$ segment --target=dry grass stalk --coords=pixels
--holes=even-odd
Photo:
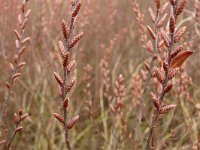
[[[148,41],[146,46],[145,47],[148,53],[149,51],[151,56],[150,59],[150,63],[147,63],[146,61],[145,65],[147,72],[145,76],[144,82],[145,80],[144,87],[141,94],[140,95],[139,101],[139,106],[138,108],[139,112],[137,115],[137,121],[135,129],[135,133],[136,140],[139,140],[141,134],[140,127],[142,117],[144,106],[144,99],[147,93],[147,92],[151,78],[151,77],[153,70],[154,65],[156,60],[159,47],[158,40],[159,42],[159,35],[158,37],[159,29],[163,26],[163,22],[164,22],[167,15],[165,13],[163,16],[163,12],[167,6],[168,3],[166,3],[161,9],[160,5],[160,1],[155,1],[156,5],[156,10],[154,13],[151,7],[149,7],[149,12],[151,20],[153,23],[153,29],[149,26],[147,26],[147,30],[149,33],[149,34],[153,41],[153,45],[150,39],[149,41]],[[138,14],[140,14],[139,11]]]
[[[69,76],[74,68],[75,62],[74,60],[70,61],[70,55],[69,53],[72,47],[74,47],[81,38],[83,36],[83,32],[78,35],[73,39],[72,38],[72,32],[74,28],[75,22],[81,6],[81,2],[79,1],[72,1],[71,3],[72,9],[69,28],[66,23],[65,20],[62,20],[62,30],[65,40],[65,46],[60,40],[59,43],[59,47],[63,62],[63,75],[61,78],[58,73],[54,72],[54,76],[58,84],[59,88],[59,93],[63,103],[63,115],[62,115],[58,113],[54,113],[54,117],[60,122],[63,124],[65,133],[65,140],[68,150],[71,150],[72,148],[71,142],[69,137],[69,133],[70,129],[72,129],[78,120],[79,119],[79,115],[76,116],[70,121],[69,122],[68,115],[70,101],[67,95],[70,92],[76,81],[76,79],[72,78],[73,79],[69,80]]]
[[[124,105],[123,99],[125,86],[124,85],[124,78],[122,74],[120,74],[115,82],[115,86],[114,93],[116,99],[115,100],[114,104],[110,104],[110,108],[112,115],[112,124],[113,128],[111,134],[111,138],[110,142],[113,143],[109,145],[111,145],[111,149],[121,149],[122,142],[120,136],[122,136],[122,132],[124,131],[126,130],[126,128],[125,121],[124,121],[122,109]],[[116,143],[118,141],[120,141],[121,145]],[[118,123],[120,124],[120,127],[120,128],[117,127]],[[121,132],[118,131],[121,130],[123,131]],[[119,118],[120,120],[118,120]],[[120,123],[119,122],[120,121]]]
[[[108,101],[108,103],[111,101],[112,97],[110,94],[110,89],[111,77],[110,77],[111,75],[110,70],[111,58],[112,50],[114,46],[114,43],[115,39],[111,40],[110,39],[109,47],[105,49],[105,50],[101,64],[102,71],[103,75],[103,94],[104,98]]]
[[[11,148],[11,146],[16,135],[18,133],[22,131],[23,127],[19,125],[28,117],[29,114],[27,113],[24,114],[22,110],[19,110],[17,115],[17,113],[14,113],[13,118],[13,122],[15,125],[15,129],[12,135],[10,141],[9,139],[7,149],[10,150]]]
[[[4,98],[4,102],[1,108],[0,117],[1,121],[2,119],[2,117],[6,116],[6,111],[9,100],[12,92],[12,88],[14,83],[21,75],[20,70],[24,67],[26,63],[22,61],[21,60],[22,55],[23,55],[25,50],[27,46],[26,46],[30,39],[29,37],[24,37],[25,29],[28,19],[28,17],[30,13],[31,10],[30,9],[26,11],[25,8],[28,1],[29,0],[24,0],[21,7],[21,14],[18,15],[18,20],[20,27],[19,31],[18,32],[15,28],[14,32],[16,37],[16,43],[15,41],[16,47],[16,53],[14,56],[13,62],[10,62],[11,74],[9,78],[9,80],[10,81],[6,82],[7,91],[7,95]]]
[[[88,112],[90,117],[92,118],[93,116],[92,108],[93,104],[92,94],[91,89],[91,85],[92,73],[92,69],[93,69],[90,64],[87,64],[84,68],[84,81],[85,85],[84,92],[86,99],[86,109]]]
[[[177,72],[179,67],[181,67],[182,63],[193,53],[191,51],[189,55],[186,50],[181,53],[179,52],[177,55],[172,58],[172,55],[175,43],[178,42],[178,41],[183,34],[185,29],[182,28],[178,30],[176,28],[176,24],[177,18],[181,13],[182,12],[184,7],[185,7],[186,1],[184,0],[180,2],[176,1],[172,3],[171,1],[171,5],[172,12],[170,15],[169,25],[170,33],[170,39],[166,31],[162,29],[161,32],[161,37],[165,44],[165,46],[168,50],[167,49],[167,54],[163,61],[164,62],[165,61],[163,68],[165,73],[164,75],[158,68],[154,69],[156,77],[162,86],[161,91],[157,99],[156,96],[153,96],[153,99],[156,99],[156,104],[154,100],[153,103],[156,109],[156,111],[152,119],[152,123],[151,124],[147,142],[147,150],[155,149],[153,140],[156,128],[156,125],[158,121],[161,114],[165,114],[166,113],[176,106],[177,105],[169,105],[163,104],[165,95],[171,90],[172,86],[170,82],[175,76]]]
[[[11,73],[10,78],[8,82],[6,82],[6,86],[8,91],[6,97],[5,95],[4,101],[0,114],[0,119],[2,120],[4,117],[6,120],[6,116],[7,106],[12,92],[12,88],[14,83],[21,75],[20,70],[24,67],[26,63],[22,61],[21,60],[22,55],[23,55],[26,48],[27,42],[31,41],[29,37],[24,37],[25,29],[28,19],[28,17],[31,11],[30,9],[26,11],[25,7],[26,7],[28,0],[23,0],[21,7],[21,14],[18,15],[18,22],[20,26],[20,30],[18,32],[15,28],[14,32],[16,37],[16,43],[15,41],[16,47],[16,53],[14,56],[14,62],[12,63],[10,62]],[[4,139],[0,142],[1,144],[0,145],[4,144],[8,142],[7,149],[9,150],[11,147],[11,145],[17,133],[22,130],[22,127],[19,127],[20,123],[26,119],[28,115],[27,113],[25,114],[23,114],[22,110],[19,110],[19,111],[18,115],[16,112],[14,115],[14,119],[13,121],[16,126],[13,134],[10,140],[6,140],[6,138],[4,135]],[[3,129],[6,130],[8,129]]]
[[[139,7],[139,3],[138,5],[137,1],[134,1],[132,4],[132,9],[133,11],[136,15],[136,20],[137,20],[139,25],[140,41],[142,45],[143,48],[147,47],[146,46],[146,42],[147,38],[146,31],[147,30],[146,27],[144,20],[144,15],[141,11]]]

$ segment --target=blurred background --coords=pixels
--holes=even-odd
[[[76,126],[70,131],[70,136],[74,149],[78,149],[82,150],[86,149],[97,150],[103,149],[107,150],[112,149],[111,145],[115,143],[119,150],[135,149],[137,150],[145,148],[146,138],[153,111],[153,107],[150,94],[145,97],[145,106],[142,124],[142,132],[140,140],[136,142],[134,139],[134,134],[133,130],[135,125],[139,102],[138,98],[143,86],[144,78],[140,78],[144,67],[144,60],[150,56],[145,47],[146,43],[150,38],[146,30],[147,25],[153,26],[148,11],[148,7],[152,7],[155,12],[155,5],[154,1],[139,0],[135,1],[131,0],[117,0],[113,1],[101,0],[82,0],[82,6],[77,19],[74,35],[83,31],[84,35],[78,44],[72,49],[72,56],[77,62],[75,69],[72,76],[77,77],[77,82],[73,90],[69,95],[71,101],[69,113],[70,118],[78,114],[81,116]],[[70,11],[71,7],[69,0],[29,0],[26,9],[31,9],[31,13],[29,17],[25,31],[26,36],[30,36],[31,42],[22,59],[26,61],[26,65],[22,72],[22,76],[14,85],[13,92],[9,103],[8,114],[8,121],[12,122],[13,113],[20,108],[31,115],[23,124],[23,132],[16,136],[13,149],[19,150],[23,149],[30,150],[59,150],[66,149],[64,140],[63,127],[53,116],[53,112],[62,112],[62,107],[58,92],[58,87],[53,75],[54,71],[61,73],[62,71],[61,65],[62,61],[60,55],[58,44],[58,40],[64,40],[61,27],[61,20],[65,19],[69,22]],[[166,102],[178,104],[176,110],[165,115],[159,124],[156,138],[158,141],[157,145],[158,149],[176,150],[181,149],[188,150],[194,148],[200,140],[199,132],[200,126],[200,34],[200,0],[189,1],[183,13],[179,18],[177,23],[179,27],[186,25],[187,29],[184,39],[186,44],[185,48],[193,51],[194,53],[183,67],[183,72],[179,74],[173,91],[167,94]],[[15,39],[14,30],[19,28],[17,17],[20,12],[21,0],[0,0],[0,105],[6,92],[5,84],[10,74],[10,70],[9,63],[13,61],[13,57],[15,53]],[[114,99],[115,81],[121,73],[124,78],[124,86],[125,86],[123,98],[124,105],[120,114],[117,118],[116,125],[120,124],[115,132],[120,135],[115,142],[110,135],[113,127],[112,116],[109,107],[109,99]],[[10,132],[15,128],[11,122],[7,128]],[[153,81],[150,85],[149,92],[155,88]],[[181,90],[187,92],[176,92]],[[167,1],[160,1],[164,4]],[[123,128],[120,122],[123,122]],[[169,11],[170,7],[165,10]]]

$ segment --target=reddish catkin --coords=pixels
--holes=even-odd
[[[176,4],[176,0],[170,0],[171,4],[174,6]]]
[[[158,109],[160,106],[159,100],[158,100],[153,92],[151,92],[152,101],[154,105],[154,107]]]
[[[186,28],[186,26],[183,27],[176,32],[174,40],[175,43],[178,42],[185,32]]]
[[[174,84],[168,83],[164,90],[164,93],[167,93],[172,89],[173,85]]]
[[[168,77],[169,81],[170,80],[175,77],[176,74],[178,70],[178,68],[173,69],[169,74]]]
[[[175,23],[176,25],[175,18],[172,14],[170,17],[170,32],[173,33],[174,33],[175,29]]]
[[[175,105],[167,105],[169,106],[165,106],[161,108],[160,113],[161,114],[167,113],[168,112],[175,107],[177,106]]]
[[[64,123],[64,119],[63,116],[59,115],[61,114],[55,113],[54,112],[54,117],[59,121],[62,123]]]
[[[76,62],[77,61],[73,60],[67,65],[67,74],[69,75],[74,67]]]
[[[23,54],[26,48],[24,45],[19,51],[19,57]]]
[[[163,64],[163,68],[166,72],[169,68],[169,65],[167,61],[164,61]]]
[[[66,109],[68,108],[69,102],[69,98],[65,98],[65,100],[63,102],[63,108]]]
[[[155,0],[157,8],[158,10],[160,8],[161,4],[160,5],[160,0]]]
[[[15,114],[14,112],[13,119],[14,124],[18,124],[19,120],[19,118],[16,112]]]
[[[176,47],[172,53],[171,56],[171,58],[175,58],[173,57],[177,56],[177,54],[183,50],[183,46],[181,45],[177,47]]]
[[[63,67],[66,68],[68,66],[69,62],[69,53],[67,52],[66,51],[63,55]]]
[[[24,62],[20,62],[18,65],[18,67],[19,69],[25,66],[27,64]]]
[[[70,42],[68,47],[71,48],[75,45],[76,45],[76,44],[82,37],[84,33],[83,32],[78,35]]]
[[[10,85],[7,81],[6,84],[6,86],[9,90],[11,86]]]
[[[73,128],[77,121],[78,121],[79,117],[79,115],[75,116],[67,125],[68,130],[69,129]]]
[[[170,46],[170,42],[169,38],[167,34],[164,30],[161,30],[161,36],[167,48],[168,47]]]
[[[27,113],[21,116],[21,121],[23,121],[30,115]]]
[[[21,73],[15,73],[12,77],[12,81],[14,81],[20,77],[21,75]]]
[[[145,68],[148,70],[150,70],[150,66],[146,61],[145,63]]]
[[[69,30],[67,26],[66,22],[63,18],[62,23],[62,29],[63,35],[66,40],[68,39],[68,36],[69,32],[68,34]]]
[[[62,56],[63,58],[66,52],[66,50],[62,41],[59,41],[59,46],[60,52]]]
[[[158,28],[162,27],[163,23],[167,16],[167,13],[165,13],[163,17],[162,15],[162,17],[159,21],[157,25],[157,29]]]
[[[146,49],[147,51],[151,53],[153,52],[153,46],[151,41],[150,40],[147,42]]]
[[[30,42],[30,38],[28,37],[22,40],[22,44],[26,44],[26,43]]]
[[[153,103],[156,109],[157,107],[157,110],[160,106],[159,100],[155,98],[152,98]]]
[[[15,29],[14,32],[18,40],[22,39],[21,38],[21,37],[18,31]]]
[[[22,109],[21,108],[18,113],[21,117],[23,113]]]
[[[155,74],[160,83],[163,83],[164,81],[164,76],[160,70],[156,67],[154,68]]]
[[[66,87],[66,91],[67,93],[70,92],[76,81],[76,79],[74,78],[70,80]]]
[[[81,2],[79,2],[76,7],[72,14],[72,17],[76,17],[79,11],[81,6]]]
[[[19,132],[22,131],[23,127],[21,125],[19,128],[18,126],[15,130],[15,132]]]
[[[148,8],[150,16],[152,21],[155,22],[156,17],[155,16],[151,7]]]
[[[180,15],[182,12],[185,6],[186,6],[187,0],[182,0],[178,6],[176,10],[176,16]]]
[[[156,37],[154,32],[149,25],[148,27],[147,25],[147,28],[152,39],[155,40]]]
[[[54,76],[58,84],[62,87],[63,85],[63,81],[59,75],[57,74],[59,73],[54,72]]]

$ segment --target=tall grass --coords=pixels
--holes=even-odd
[[[199,99],[200,95],[199,80],[200,73],[199,68],[199,36],[200,27],[199,20],[199,1],[188,1],[180,15],[174,13],[185,0],[173,1],[127,1],[86,0],[81,2],[81,8],[76,14],[72,15],[78,6],[79,1],[67,1],[57,0],[53,1],[41,0],[31,0],[26,5],[27,10],[32,9],[26,25],[24,37],[30,37],[30,45],[21,58],[27,64],[20,73],[22,73],[20,77],[12,87],[12,91],[7,106],[6,118],[1,120],[0,133],[0,149],[5,149],[9,143],[11,137],[16,129],[13,125],[13,115],[15,119],[20,116],[21,109],[29,115],[23,125],[23,132],[18,132],[11,144],[12,149],[32,149],[39,150],[44,149],[53,150],[70,149],[102,149],[109,150],[118,149],[123,150],[132,149],[136,150],[145,149],[199,149]],[[14,36],[13,29],[20,29],[17,16],[21,9],[21,5],[23,1],[15,0],[4,1],[0,0],[0,69],[1,73],[0,82],[0,105],[3,106],[6,90],[5,83],[10,77],[10,64],[13,60],[16,36]],[[176,43],[171,42],[176,35],[184,30],[186,25],[186,29]],[[178,59],[188,56],[192,50],[193,54],[185,62]],[[170,57],[175,50],[177,54],[174,58]],[[78,19],[72,20],[73,16]],[[71,88],[69,93],[69,83]]]

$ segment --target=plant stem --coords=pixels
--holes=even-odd
[[[164,89],[165,89],[169,80],[168,81],[168,77],[169,71],[167,71],[169,70],[165,71],[165,79],[163,84],[162,85],[162,90],[159,100],[160,105],[153,117],[152,122],[151,124],[149,133],[147,141],[147,150],[151,150],[152,148],[151,146],[152,142],[153,134],[156,127],[156,124],[159,118],[160,114],[160,110],[161,110],[165,95]],[[175,37],[174,33],[171,33],[170,40],[170,42],[171,40],[170,45],[168,49],[168,64],[170,67],[171,63],[171,54],[174,44],[174,37]],[[173,14],[175,17],[176,7],[176,6],[173,6]]]
[[[155,38],[154,43],[154,47],[153,52],[151,57],[150,68],[148,71],[147,76],[147,78],[144,84],[144,89],[140,98],[139,112],[137,116],[137,120],[135,130],[136,140],[138,140],[138,139],[141,134],[141,128],[140,128],[142,117],[143,112],[144,108],[144,99],[147,93],[148,88],[151,78],[151,74],[154,66],[155,60],[154,56],[157,52],[158,46],[158,30],[157,26],[159,19],[159,10],[156,11],[156,16],[154,24],[154,32],[156,37]]]

